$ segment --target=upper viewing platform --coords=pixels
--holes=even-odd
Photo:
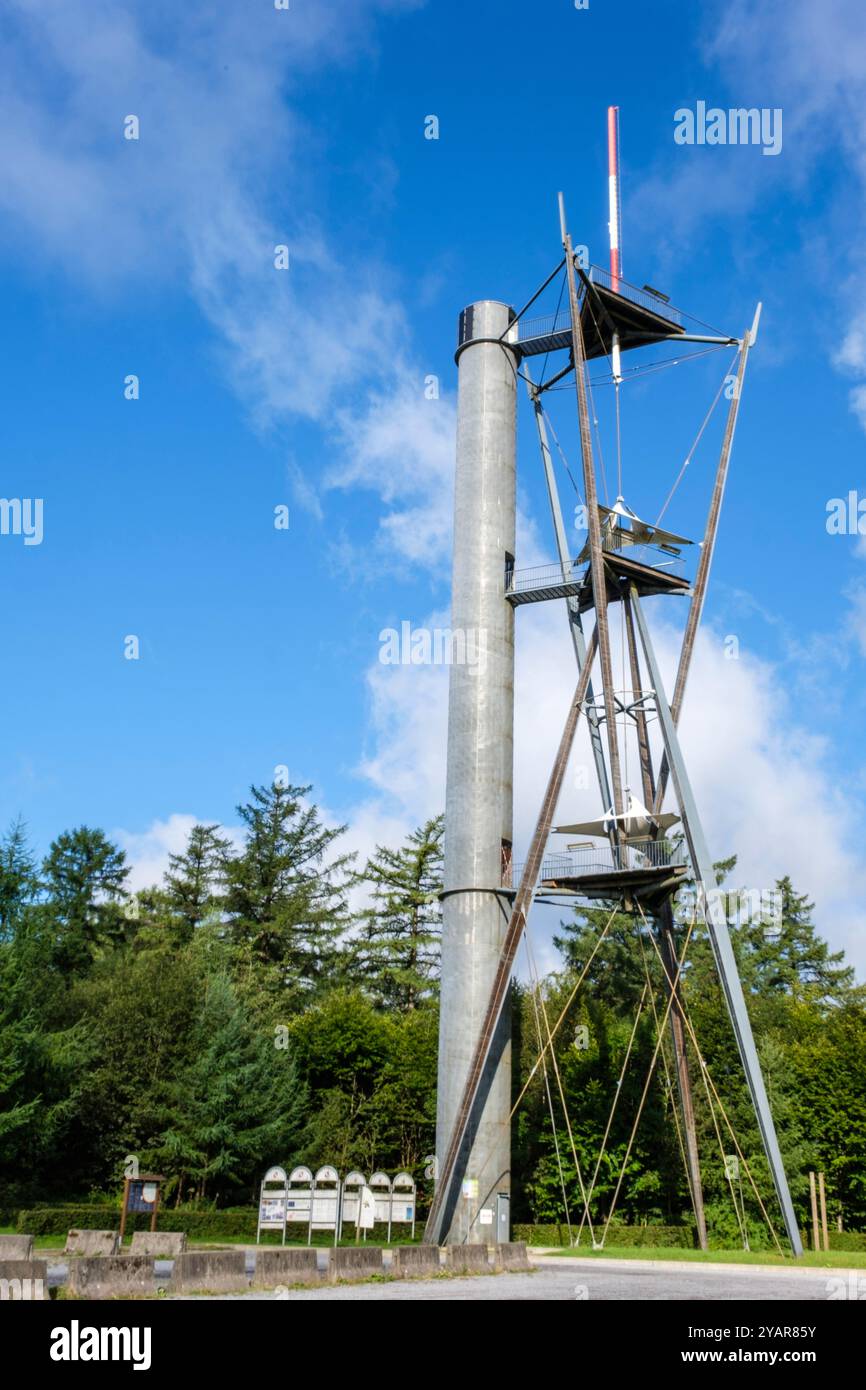
[[[613,333],[618,333],[622,351],[684,334],[682,316],[662,295],[648,287],[638,288],[618,277],[615,289],[610,271],[592,265],[578,287],[586,360],[609,355]],[[518,322],[517,349],[523,357],[572,347],[570,314],[567,306],[556,313]]]

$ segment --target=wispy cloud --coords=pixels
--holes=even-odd
[[[317,172],[325,161],[320,136],[305,121],[293,96],[299,83],[323,69],[332,72],[369,52],[376,13],[415,8],[415,0],[334,0],[328,5],[299,5],[286,12],[233,0],[207,7],[158,2],[134,11],[111,0],[76,0],[48,9],[32,0],[11,0],[4,22],[8,41],[0,49],[0,233],[8,249],[41,270],[48,265],[104,296],[138,296],[172,286],[187,291],[213,328],[224,369],[259,425],[267,428],[298,416],[322,422],[336,397],[344,407],[353,389],[387,378],[407,339],[403,308],[377,267],[353,263],[345,239],[323,224]],[[140,123],[138,140],[124,139],[124,120],[133,114]],[[274,268],[277,245],[289,247],[289,270]]]

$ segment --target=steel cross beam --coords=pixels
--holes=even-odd
[[[533,407],[554,529],[558,555],[564,581],[568,583],[572,574],[572,563],[568,546],[556,479],[549,444],[543,409],[533,382],[527,371],[527,390]],[[587,687],[587,705],[586,710],[592,748],[603,811],[607,811],[611,804],[611,795],[603,749],[598,714],[593,704],[594,696],[591,680]],[[579,675],[586,660],[586,647],[578,599],[570,597],[566,600],[571,635]]]
[[[566,366],[542,383],[535,386],[535,389],[539,396],[543,393],[549,390],[570,373],[573,369],[573,361],[570,361]],[[525,365],[521,372],[526,372]]]
[[[749,351],[756,339],[761,310],[759,302],[751,329],[744,333],[734,391],[731,399],[699,561],[680,656],[671,707],[674,724],[679,720],[696,637],[702,614],[717,535],[731,452]],[[666,753],[661,764],[654,808],[656,815],[660,812],[666,790],[669,770]]]
[[[591,576],[605,708],[614,812],[618,818],[623,810],[620,764],[616,724],[612,693],[614,688],[607,606],[606,577],[602,545],[585,376],[585,354],[577,291],[573,252],[570,235],[565,231],[564,238],[571,318],[571,325],[584,483],[584,494],[587,508]],[[618,819],[613,834],[618,839]]]
[[[656,696],[656,708],[695,876],[698,904],[705,918],[718,972],[761,1134],[764,1149],[773,1179],[790,1243],[795,1256],[803,1255],[802,1243],[761,1069],[720,894],[716,887],[713,862],[710,856],[679,742],[672,711],[667,701],[659,668],[636,588],[632,583],[631,598],[650,679]]]
[[[475,1047],[452,1131],[437,1180],[424,1234],[425,1243],[438,1244],[443,1228],[448,1229],[448,1203],[456,1199],[459,1160],[468,1132],[508,992],[515,957],[526,925],[582,707],[596,650],[597,625],[588,642],[585,662],[580,674],[554,762],[503,941],[489,1001]]]

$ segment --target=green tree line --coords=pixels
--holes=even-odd
[[[363,865],[341,850],[345,828],[325,825],[307,786],[254,786],[238,811],[242,835],[232,840],[217,825],[196,824],[159,884],[132,894],[125,854],[100,830],[82,826],[59,835],[39,863],[19,822],[0,840],[0,1207],[117,1193],[127,1156],[167,1177],[167,1202],[247,1202],[271,1162],[412,1170],[421,1183],[434,1145],[443,818],[433,818],[395,847],[379,846]],[[533,985],[514,983],[514,1207],[514,1219],[581,1223],[582,1193],[594,1176],[591,1220],[688,1222],[690,1214],[665,1009],[664,978],[649,926],[603,908],[575,911],[556,937],[561,967]],[[732,932],[796,1203],[806,1223],[809,1167],[825,1170],[832,1214],[849,1229],[866,1229],[866,1001],[850,970],[814,931],[808,899],[781,880],[781,918],[772,931],[753,921]],[[688,1042],[708,1220],[716,1238],[737,1242],[744,1227],[757,1239],[761,1210],[748,1185],[733,1192],[725,1171],[729,1121],[760,1193],[775,1217],[772,1191],[705,933],[692,930],[682,988],[698,1045],[728,1120],[708,1093],[694,1042]],[[554,1040],[538,1066],[540,1046],[555,1027]]]

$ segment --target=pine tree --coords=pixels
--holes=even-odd
[[[111,843],[102,831],[84,826],[63,833],[51,844],[42,869],[50,928],[54,935],[56,963],[62,971],[76,972],[86,969],[100,948],[122,939],[128,927],[122,905],[127,896],[124,884],[129,872],[123,851]]]
[[[20,929],[28,906],[37,896],[39,884],[36,861],[27,843],[26,826],[20,818],[13,822],[0,843],[0,941],[10,941]]]
[[[433,817],[409,835],[405,844],[396,851],[378,845],[358,881],[372,886],[369,905],[359,916],[364,931],[353,952],[363,977],[381,1003],[407,1012],[436,992],[440,949],[441,910],[438,896],[442,886],[443,840],[444,816]]]
[[[191,829],[184,853],[169,855],[169,868],[164,877],[166,902],[173,918],[177,920],[181,928],[181,939],[188,939],[205,918],[218,907],[218,890],[224,877],[226,860],[230,850],[230,840],[219,833],[219,826],[215,824],[197,824]]]
[[[280,966],[285,982],[308,991],[327,978],[335,962],[337,939],[348,924],[346,904],[347,876],[353,857],[346,854],[326,863],[326,854],[346,827],[327,828],[322,825],[317,806],[303,801],[311,787],[286,786],[252,786],[250,801],[236,808],[247,830],[242,853],[226,860],[224,905],[235,944],[249,948],[254,959]]]

